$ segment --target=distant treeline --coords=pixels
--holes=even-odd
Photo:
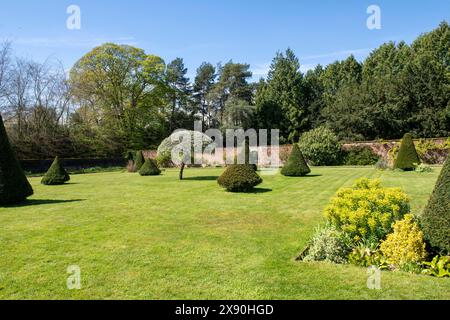
[[[412,44],[388,42],[373,51],[362,63],[352,57],[302,73],[299,60],[291,49],[277,53],[271,64],[267,78],[255,83],[250,82],[252,75],[249,64],[230,61],[224,64],[201,63],[192,82],[187,76],[187,71],[180,57],[166,64],[163,59],[131,46],[108,43],[95,48],[80,59],[67,75],[59,65],[50,61],[40,63],[13,57],[9,42],[0,47],[0,106],[10,138],[19,157],[23,159],[45,159],[58,155],[62,157],[120,157],[129,150],[153,149],[174,130],[180,128],[193,129],[194,120],[202,120],[204,130],[211,128],[279,128],[281,133],[281,143],[296,142],[304,132],[323,125],[333,130],[341,140],[398,139],[406,132],[410,132],[416,137],[441,137],[450,135],[450,29],[447,22],[443,22],[434,30],[419,36]]]

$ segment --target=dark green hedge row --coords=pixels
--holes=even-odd
[[[121,158],[92,158],[82,159],[73,158],[69,159],[60,159],[61,164],[68,170],[72,171],[93,168],[125,167],[126,163],[125,159]],[[32,173],[45,173],[52,164],[53,160],[19,160],[20,164],[24,171]]]

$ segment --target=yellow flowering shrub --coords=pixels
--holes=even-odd
[[[389,234],[386,240],[381,243],[380,250],[386,259],[388,264],[400,267],[407,264],[414,263],[419,263],[425,260],[426,256],[425,243],[423,238],[423,234],[418,225],[414,221],[412,215],[405,215],[404,219],[395,223],[393,229],[394,229],[393,233]]]
[[[372,180],[363,178],[356,181],[352,188],[343,188],[338,191],[336,195],[331,201],[330,205],[325,210],[325,215],[328,221],[339,229],[351,236],[354,241],[366,240],[377,243],[386,237],[392,230],[392,226],[395,221],[402,219],[405,214],[409,213],[410,208],[408,196],[398,188],[382,188],[379,180]]]

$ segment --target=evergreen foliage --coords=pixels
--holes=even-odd
[[[22,170],[12,150],[1,116],[0,117],[0,205],[9,204],[15,204],[21,202],[33,194],[32,188]]]
[[[138,171],[140,170],[143,165],[145,161],[142,151],[137,151],[136,155],[135,164],[135,170]]]
[[[256,173],[252,165],[244,164],[235,164],[227,167],[223,174],[218,178],[218,184],[223,187],[228,191],[233,192],[247,192],[252,190],[256,186],[263,182],[262,181],[261,177]]]
[[[450,157],[448,157],[441,172],[427,206],[424,211],[421,217],[421,224],[425,238],[431,246],[444,254],[450,255]]]
[[[139,171],[139,174],[142,176],[152,176],[159,175],[161,172],[157,165],[153,159],[146,159],[144,163]]]
[[[282,169],[281,173],[286,176],[304,176],[310,173],[311,171],[307,164],[299,147],[298,144],[294,144],[291,154],[287,162]]]
[[[41,181],[42,184],[47,185],[60,185],[70,180],[70,177],[66,170],[63,167],[60,162],[58,157],[56,157],[47,172],[44,176]]]
[[[411,134],[406,133],[403,138],[401,144],[397,157],[394,163],[394,169],[401,169],[406,171],[410,171],[414,170],[417,165],[421,163],[420,159],[416,150]]]

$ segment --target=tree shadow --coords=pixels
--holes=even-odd
[[[62,200],[46,199],[29,199],[17,204],[5,205],[2,207],[7,208],[14,208],[31,206],[42,205],[54,204],[69,203],[76,202],[85,201],[85,199]]]
[[[192,181],[214,181],[218,179],[220,177],[216,176],[200,176],[196,177],[184,177],[183,180]]]
[[[320,174],[307,174],[309,175],[301,176],[285,176],[288,178],[299,178],[318,177],[323,176]]]
[[[273,190],[268,188],[255,188],[250,191],[249,191],[245,193],[256,194],[260,194],[270,192],[274,191]]]
[[[55,184],[45,185],[45,187],[59,187],[69,185],[77,185],[80,183],[76,182],[64,182],[66,183],[59,184]]]

